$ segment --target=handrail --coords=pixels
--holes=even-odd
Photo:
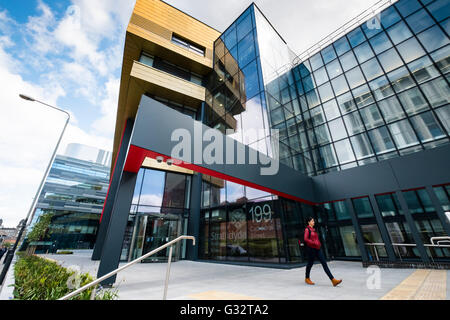
[[[353,30],[363,22],[373,18],[374,17],[389,6],[398,1],[399,0],[380,0],[369,8],[365,10],[358,15],[341,26],[310,47],[299,54],[293,59],[293,66],[297,65],[311,57],[313,55],[338,39],[343,35]]]
[[[450,237],[433,237],[431,238],[430,239],[431,243],[429,244],[424,244],[424,247],[448,248],[450,248],[450,245],[443,245],[439,243],[445,241],[445,242],[450,241]],[[400,252],[397,247],[416,247],[417,245],[418,244],[400,243],[392,243],[391,245],[395,248],[397,248],[397,251],[399,255],[400,260],[402,261],[402,258]],[[377,246],[384,246],[385,248],[386,244],[384,243],[365,243],[365,245],[370,246],[372,246],[375,250],[375,252],[376,260],[379,261]],[[435,240],[441,240],[436,244],[434,242]],[[431,258],[434,263],[434,260],[432,256],[431,257]]]
[[[438,237],[431,237],[430,240],[432,244],[435,244],[434,241],[439,240],[450,241],[450,237],[448,236],[442,236]],[[438,245],[439,243],[440,242],[442,241],[438,241]]]
[[[183,235],[175,239],[136,259],[120,267],[97,279],[57,300],[66,300],[71,298],[77,295],[95,285],[105,280],[136,263],[141,261],[150,256],[170,246],[172,249],[172,245],[177,242],[184,239],[188,240],[189,239],[193,241],[193,245],[195,246],[195,237]],[[163,299],[165,300],[167,293],[168,278],[170,270],[171,256],[172,250],[169,251],[169,257],[168,266],[166,274],[166,279],[164,295]],[[95,294],[95,288],[91,296],[91,300]]]

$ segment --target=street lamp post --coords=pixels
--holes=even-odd
[[[28,101],[35,102],[39,103],[66,114],[67,118],[56,145],[53,151],[53,153],[36,193],[27,215],[23,221],[21,227],[14,245],[12,249],[8,251],[7,255],[4,260],[4,267],[0,275],[0,285],[2,285],[5,277],[10,265],[13,258],[15,252],[25,230],[32,220],[37,202],[46,180],[56,155],[56,153],[70,119],[70,114],[66,111],[43,102],[23,94],[19,94],[20,98]]]

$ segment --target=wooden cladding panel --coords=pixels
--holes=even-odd
[[[178,93],[195,99],[200,101],[204,101],[205,97],[205,88],[202,87],[190,82],[176,77],[164,72],[135,61],[132,68],[131,72],[131,76],[145,81],[152,84],[159,86]]]
[[[207,48],[212,49],[214,41],[220,36],[220,32],[212,28],[179,10],[159,0],[137,0],[133,13],[137,14],[147,19],[192,41]]]

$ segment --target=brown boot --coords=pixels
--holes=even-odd
[[[309,285],[314,285],[315,283],[310,280],[312,279],[308,278],[305,278],[305,283],[307,283]]]
[[[334,287],[335,287],[341,283],[342,281],[343,280],[338,280],[334,278],[331,280],[331,281]]]

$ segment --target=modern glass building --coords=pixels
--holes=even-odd
[[[127,30],[113,155],[115,164],[93,257],[100,261],[99,276],[114,269],[119,261],[135,258],[182,234],[195,235],[199,246],[180,241],[174,252],[174,259],[207,260],[244,264],[289,265],[302,263],[306,260],[297,240],[303,236],[306,216],[316,217],[328,259],[351,259],[369,263],[449,266],[450,248],[442,237],[450,236],[450,143],[450,72],[450,2],[442,0],[417,0],[381,1],[301,54],[295,54],[255,4],[251,4],[224,32],[219,32],[162,1],[138,0]],[[207,141],[233,142],[233,149],[225,148],[223,159],[235,159],[235,150],[245,150],[246,160],[255,152],[260,158],[281,160],[278,173],[269,177],[258,173],[263,164],[186,161],[185,154],[174,158],[171,148],[181,139],[173,134],[178,128],[193,134],[191,145],[203,138],[203,152]],[[214,128],[214,137],[196,136],[198,128]],[[149,261],[166,261],[168,250],[154,257]],[[186,153],[196,154],[196,145]]]
[[[45,213],[50,213],[52,217],[48,235],[48,242],[52,242],[56,249],[92,249],[94,246],[100,218],[108,187],[111,156],[110,152],[78,144],[69,144],[66,151],[65,155],[57,155],[52,166],[39,198],[30,228]],[[99,162],[91,160],[96,158]]]

